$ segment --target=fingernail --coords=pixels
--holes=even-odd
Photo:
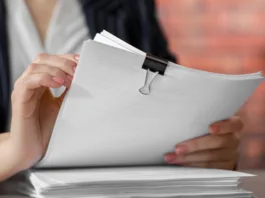
[[[73,58],[77,61],[79,61],[80,57],[81,56],[77,55]]]
[[[78,66],[74,66],[73,68],[73,72],[75,72],[77,67]]]
[[[176,158],[175,154],[166,154],[164,158],[166,162],[170,164],[174,163]]]
[[[188,151],[187,146],[183,145],[178,145],[177,147],[176,145],[175,153],[178,155],[183,155],[187,153]]]
[[[210,128],[210,133],[214,134],[218,134],[220,131],[220,125],[211,125]]]
[[[71,82],[73,79],[73,77],[69,75],[67,75],[67,77]]]
[[[63,78],[57,77],[53,77],[53,80],[58,83],[60,84],[64,84],[65,80]]]

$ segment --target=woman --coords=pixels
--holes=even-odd
[[[155,18],[154,2],[149,0],[129,1],[114,1],[120,3],[113,5],[113,1],[99,0],[95,1],[89,0],[78,1],[48,0],[5,0],[0,0],[0,8],[2,16],[0,20],[1,31],[0,38],[0,78],[1,92],[0,99],[1,129],[6,128],[9,96],[8,88],[14,85],[8,85],[9,69],[12,77],[12,83],[26,68],[26,70],[16,82],[12,97],[12,119],[10,133],[0,134],[0,181],[35,164],[41,158],[45,152],[54,123],[64,95],[58,98],[54,98],[47,88],[58,88],[64,85],[69,88],[78,57],[74,55],[54,55],[42,54],[30,64],[38,52],[46,52],[54,54],[77,53],[83,41],[102,29],[106,29],[139,48],[170,60],[174,59],[166,49],[166,44]],[[242,123],[238,117],[234,117],[228,120],[213,124],[209,129],[211,135],[185,142],[172,148],[173,152],[166,155],[165,160],[171,164],[180,164],[192,166],[231,169],[235,167],[238,138],[237,134],[242,128]],[[14,8],[18,9],[15,15],[12,11]],[[7,35],[9,39],[8,46],[6,41]],[[6,7],[7,12],[3,12]]]

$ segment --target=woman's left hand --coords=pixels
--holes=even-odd
[[[69,88],[72,81],[79,56],[74,54],[58,55],[44,54],[40,54],[36,59],[16,82],[12,95],[12,113],[11,132],[8,141],[10,154],[9,159],[11,165],[17,168],[9,172],[14,173],[28,168],[34,165],[42,158],[46,151],[53,128],[60,108],[67,90],[60,97],[55,98],[50,91],[50,88],[58,88],[63,86]]]
[[[237,154],[239,143],[239,133],[243,128],[243,124],[238,116],[235,116],[230,119],[212,124],[209,128],[210,135],[205,136],[197,138],[181,143],[177,145],[174,152],[166,154],[165,159],[167,163],[172,164],[187,166],[195,167],[212,168],[233,170],[235,167],[237,158]]]

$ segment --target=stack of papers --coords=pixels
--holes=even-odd
[[[164,154],[172,152],[178,143],[207,134],[209,125],[215,122],[229,118],[235,114],[264,80],[261,72],[242,75],[226,75],[202,71],[189,68],[148,55],[119,39],[104,30],[101,34],[97,34],[94,40],[86,41],[83,46],[80,58],[72,85],[62,104],[46,154],[34,169],[22,174],[22,179],[13,178],[7,184],[17,184],[16,189],[25,194],[37,197],[144,197],[182,197],[221,198],[225,197],[236,198],[245,198],[252,197],[251,193],[238,188],[239,179],[250,175],[237,172],[209,169],[202,169],[165,166]]]
[[[19,183],[17,189],[22,193],[35,197],[58,198],[62,197],[66,198],[79,197],[122,197],[140,197],[144,198],[164,197],[211,198],[248,198],[252,197],[252,193],[238,188],[239,180],[242,177],[248,177],[253,175],[238,172],[210,169],[187,168],[175,167],[125,167],[121,168],[100,168],[57,170],[32,170],[27,173],[29,182],[23,182]]]
[[[47,168],[104,166],[159,165],[164,164],[164,154],[173,151],[177,143],[208,134],[209,125],[217,121],[227,119],[234,115],[264,80],[261,72],[242,75],[228,75],[213,73],[192,69],[176,64],[162,60],[156,57],[151,60],[151,65],[165,67],[164,75],[154,69],[144,69],[143,67],[150,62],[149,55],[133,47],[104,30],[101,34],[97,34],[94,40],[89,40],[84,43],[80,58],[72,85],[63,103],[58,116],[46,155],[37,167]]]

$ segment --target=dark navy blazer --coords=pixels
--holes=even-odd
[[[167,43],[157,21],[155,4],[154,0],[79,0],[85,16],[86,22],[92,37],[94,37],[96,33],[100,32],[104,29],[115,35],[134,46],[144,51],[171,61],[176,61],[174,57],[170,53],[167,48]],[[9,62],[8,45],[7,18],[4,0],[0,0],[0,132],[6,131],[10,100],[10,85]]]

